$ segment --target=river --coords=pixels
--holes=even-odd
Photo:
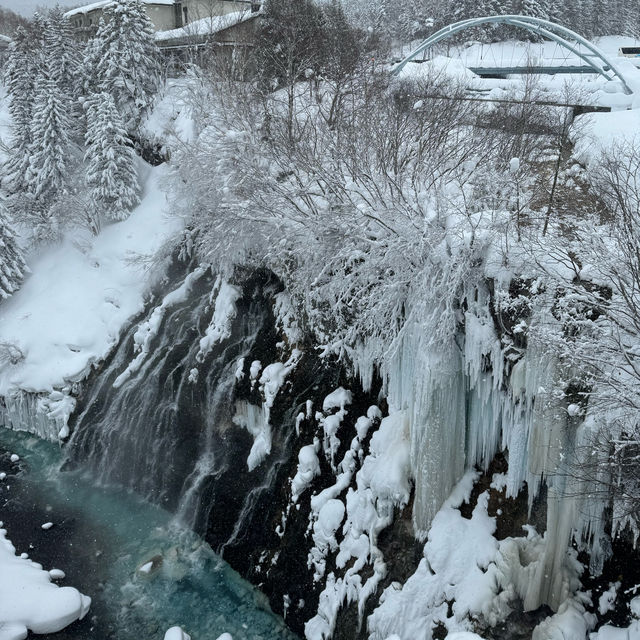
[[[0,428],[0,470],[9,474],[0,484],[0,517],[18,553],[26,552],[46,569],[59,568],[67,574],[61,584],[73,586],[92,598],[91,610],[85,619],[74,623],[60,633],[36,638],[58,640],[162,640],[165,629],[179,624],[196,640],[214,640],[227,631],[236,640],[296,640],[281,620],[270,611],[265,597],[241,577],[199,537],[176,524],[169,513],[144,501],[132,493],[115,488],[96,486],[87,473],[59,471],[64,455],[59,447],[27,434]],[[152,560],[154,565],[148,574],[138,570]],[[17,453],[21,460],[17,465],[10,462],[10,453]],[[55,525],[44,531],[41,524],[51,521]]]

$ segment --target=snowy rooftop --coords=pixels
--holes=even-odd
[[[99,1],[76,8],[69,11],[64,14],[67,18],[75,15],[87,13],[94,10],[103,8],[112,3],[112,0],[99,0]],[[165,5],[173,5],[175,0],[142,0],[142,2],[146,4]]]
[[[221,16],[209,17],[194,21],[183,27],[165,31],[156,32],[155,39],[161,41],[214,34],[258,16],[260,12],[252,12],[247,10],[229,13]]]

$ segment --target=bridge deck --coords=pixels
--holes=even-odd
[[[513,75],[538,74],[546,75],[567,74],[593,74],[598,73],[594,68],[584,65],[577,65],[573,66],[530,66],[508,67],[469,67],[469,70],[481,77],[502,77],[513,74]],[[609,71],[608,67],[603,67],[603,71]]]

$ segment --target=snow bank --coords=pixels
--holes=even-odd
[[[143,200],[127,220],[107,226],[96,239],[69,235],[58,245],[47,248],[38,256],[29,258],[32,273],[18,292],[0,306],[0,341],[15,344],[25,356],[17,364],[6,364],[0,367],[0,397],[21,389],[32,392],[51,392],[56,387],[63,387],[66,381],[81,379],[86,375],[89,365],[103,359],[118,341],[123,326],[144,308],[144,296],[149,284],[143,264],[135,261],[135,257],[153,255],[169,236],[180,230],[180,221],[165,218],[165,197],[160,188],[166,177],[167,169],[161,166],[151,170],[145,185]]]
[[[597,159],[602,151],[616,145],[622,144],[636,136],[640,136],[640,109],[625,111],[617,111],[609,113],[594,113],[586,114],[580,118],[580,130],[581,134],[576,141],[574,156],[585,165]]]
[[[60,587],[51,582],[51,573],[58,571],[55,576],[64,577],[63,573],[56,570],[49,572],[43,570],[41,565],[25,558],[16,556],[14,547],[6,537],[6,529],[0,529],[0,640],[22,640],[27,637],[28,630],[38,634],[54,633],[61,630],[75,620],[84,618],[89,609],[92,600],[72,587]]]

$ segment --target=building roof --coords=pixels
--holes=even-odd
[[[69,18],[79,14],[84,14],[94,10],[103,8],[113,3],[113,0],[99,0],[99,1],[70,10],[63,15],[68,18]],[[167,5],[173,5],[175,0],[141,0],[144,4]]]
[[[214,16],[196,20],[180,28],[164,31],[159,31],[154,34],[157,41],[164,41],[188,38],[195,36],[204,36],[216,34],[226,29],[237,25],[261,15],[261,12],[245,10],[230,13],[219,16]]]

